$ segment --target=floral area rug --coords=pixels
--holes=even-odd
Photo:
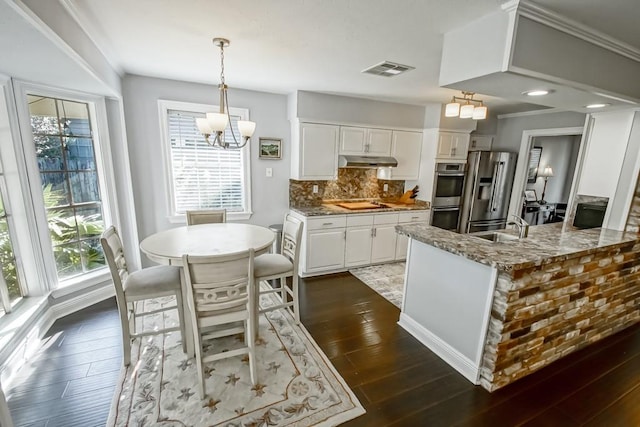
[[[260,316],[258,341],[256,350],[258,385],[252,386],[249,376],[248,356],[238,356],[206,364],[206,399],[201,401],[197,392],[198,379],[195,358],[189,358],[182,351],[179,331],[134,340],[131,365],[121,373],[121,381],[116,390],[107,426],[333,426],[354,418],[366,412],[355,396],[302,325],[295,325],[289,313],[284,310],[276,310]],[[144,328],[152,328],[161,324],[177,324],[177,312],[172,310],[163,315],[146,316]],[[151,299],[145,311],[159,305],[174,304],[173,298]],[[242,342],[242,336],[217,339],[226,341],[222,345],[230,349]],[[272,302],[274,295],[263,296],[263,304]]]
[[[349,272],[386,299],[401,309],[403,297],[404,280],[405,270],[405,262],[398,262],[371,266],[349,270]]]

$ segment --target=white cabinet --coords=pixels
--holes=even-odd
[[[397,234],[395,228],[398,223],[426,222],[428,217],[428,210],[414,210],[407,212],[386,212],[362,214],[334,215],[328,215],[307,217],[296,212],[289,213],[303,221],[304,226],[300,252],[300,275],[304,277],[347,270],[349,268],[404,259],[406,255],[406,238],[403,244],[398,242],[405,237]]]
[[[310,273],[340,269],[344,267],[345,243],[345,233],[346,217],[343,215],[334,215],[309,218],[293,214],[305,222],[304,226],[300,257],[301,267],[301,273]]]
[[[371,263],[371,249],[373,234],[373,215],[355,215],[347,217],[345,254],[345,267],[352,267],[356,266],[367,265]]]
[[[386,156],[390,155],[391,148],[392,130],[340,126],[339,151],[340,154],[355,155],[373,155]]]
[[[395,227],[398,223],[399,216],[396,212],[391,214],[379,214],[374,217],[374,223],[372,244],[371,251],[371,262],[375,263],[391,261],[395,260],[396,240],[397,233],[396,235]]]
[[[427,211],[414,211],[412,212],[405,212],[399,214],[399,225],[404,225],[408,224],[421,223],[427,224],[428,222],[429,216]],[[408,242],[408,237],[403,234],[398,234],[396,240],[396,245],[395,260],[399,261],[406,259],[407,254]]]
[[[490,151],[492,146],[493,136],[483,135],[474,135],[476,136],[471,136],[469,146],[469,151]]]
[[[456,160],[466,160],[467,156],[470,138],[470,135],[465,133],[449,132],[439,132],[436,156],[437,159]]]
[[[321,270],[329,270],[342,268],[344,265],[345,234],[344,229],[332,229],[330,230],[321,230],[311,231],[308,233],[307,268],[306,270],[310,272]]]
[[[291,178],[299,180],[332,180],[337,176],[338,158],[338,142],[339,126],[321,124],[305,123],[300,123],[297,129],[294,125],[294,138],[292,146],[292,159]]]
[[[391,180],[417,180],[419,176],[419,171],[421,158],[422,140],[422,133],[417,132],[397,131],[393,131],[391,150],[391,156],[395,158],[398,162],[398,166],[391,171]]]

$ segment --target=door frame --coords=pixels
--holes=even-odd
[[[569,200],[568,201],[568,208],[572,205],[577,185],[578,178],[580,175],[586,151],[585,136],[588,134],[587,129],[590,121],[586,119],[585,126],[581,127],[552,128],[544,129],[523,130],[520,148],[512,190],[508,212],[509,216],[514,215],[520,216],[521,214],[524,197],[524,190],[527,178],[527,173],[529,161],[529,154],[535,137],[577,135],[581,135],[580,145],[572,182]]]

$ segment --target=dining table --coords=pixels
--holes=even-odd
[[[275,233],[268,228],[256,225],[237,223],[213,223],[194,225],[182,226],[155,233],[145,238],[140,244],[141,251],[151,260],[160,264],[182,266],[182,255],[205,256],[222,256],[253,249],[256,256],[269,251],[276,237]],[[186,340],[188,354],[194,355],[194,342],[191,322],[184,320]],[[188,299],[183,297],[185,317],[190,316],[190,310],[187,303]],[[186,283],[182,272],[182,289],[183,295],[187,295]]]

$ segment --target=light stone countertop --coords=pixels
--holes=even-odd
[[[558,223],[530,227],[527,238],[496,243],[476,237],[471,234],[460,234],[422,224],[400,225],[396,226],[397,231],[421,242],[480,263],[492,266],[505,271],[512,271],[585,255],[605,249],[610,250],[626,244],[635,244],[640,242],[640,234],[598,228],[581,230]],[[498,231],[516,235],[516,230],[506,229]]]
[[[399,212],[421,210],[427,210],[430,208],[425,204],[418,204],[397,206],[384,208],[362,209],[352,210],[338,206],[332,203],[324,203],[320,206],[306,207],[290,207],[291,210],[305,216],[339,215],[350,214],[358,214],[384,212]]]

